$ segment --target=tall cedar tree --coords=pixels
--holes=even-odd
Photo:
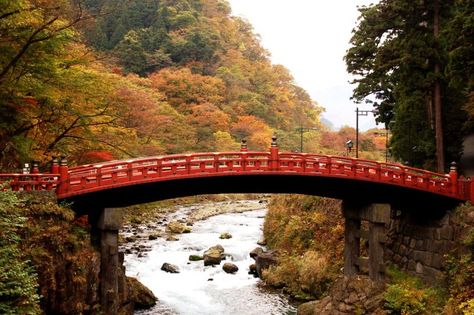
[[[447,162],[458,160],[462,151],[462,140],[466,129],[460,128],[467,120],[466,112],[462,109],[467,100],[468,92],[467,81],[453,85],[454,73],[447,71],[447,65],[454,61],[451,52],[458,47],[469,44],[469,38],[463,35],[471,31],[463,28],[464,34],[454,35],[453,21],[455,16],[465,14],[468,8],[462,1],[450,0],[440,2],[440,16],[441,32],[437,41],[433,31],[435,0],[420,1],[398,0],[382,0],[378,4],[359,8],[360,14],[359,22],[353,33],[350,43],[352,47],[348,50],[345,58],[348,72],[355,76],[354,82],[356,86],[352,97],[359,102],[373,103],[377,111],[377,119],[391,129],[392,135],[390,146],[393,155],[400,160],[414,166],[434,169],[436,164],[435,117],[433,88],[436,80],[440,81],[442,101],[442,120],[445,148],[444,152]],[[435,64],[440,66],[440,72],[435,74]]]

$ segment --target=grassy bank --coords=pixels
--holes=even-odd
[[[280,254],[279,263],[264,272],[264,278],[268,284],[278,287],[282,287],[284,291],[295,297],[302,299],[311,299],[321,297],[327,290],[340,271],[343,263],[342,257],[343,253],[343,234],[344,228],[340,201],[326,198],[297,195],[283,195],[273,197],[264,224],[264,235],[269,248],[277,250]]]

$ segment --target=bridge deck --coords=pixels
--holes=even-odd
[[[464,201],[473,199],[471,192],[473,185],[471,180],[459,179],[456,170],[451,170],[450,174],[439,174],[425,170],[408,167],[398,164],[382,163],[374,161],[345,157],[300,153],[290,153],[278,152],[278,147],[272,147],[269,152],[230,152],[185,154],[143,158],[94,164],[68,168],[65,162],[60,166],[53,163],[51,174],[41,174],[37,172],[30,174],[0,174],[0,182],[8,181],[13,190],[54,190],[59,199],[74,198],[102,191],[161,182],[212,177],[257,176],[290,176],[346,179],[345,183],[352,182],[369,182],[373,184],[396,186],[408,190],[443,196],[455,200]]]

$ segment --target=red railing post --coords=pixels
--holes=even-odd
[[[242,153],[240,156],[241,162],[241,171],[245,171],[246,170],[247,158],[247,154],[248,150],[247,145],[247,140],[243,139],[241,141],[241,145],[240,152]]]
[[[53,156],[51,162],[51,166],[50,170],[52,174],[59,174],[59,165],[58,160],[57,158]]]
[[[246,152],[248,151],[247,144],[247,140],[243,139],[241,141],[241,145],[240,152]]]
[[[270,169],[271,171],[275,171],[279,169],[279,149],[277,143],[277,138],[275,135],[272,137],[272,141],[270,151]]]
[[[450,167],[449,178],[450,176],[451,186],[451,191],[453,195],[457,195],[458,193],[458,176],[456,164],[455,162],[452,162]]]
[[[38,174],[40,173],[39,169],[39,165],[37,161],[33,161],[32,164],[32,169],[31,173],[34,174]]]
[[[59,194],[66,193],[69,189],[69,172],[67,162],[67,160],[65,156],[61,156],[61,158],[59,168],[59,181],[57,189],[57,194]]]

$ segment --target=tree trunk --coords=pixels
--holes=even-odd
[[[439,62],[437,59],[434,66],[435,81],[434,84],[434,90],[433,92],[434,96],[435,122],[436,151],[437,163],[437,171],[444,174],[444,167],[445,163],[444,158],[443,129],[442,122],[442,106],[441,99],[440,74],[440,67]],[[439,34],[440,28],[439,5],[439,0],[435,0],[434,5],[434,35],[436,42],[436,47],[439,51]]]

